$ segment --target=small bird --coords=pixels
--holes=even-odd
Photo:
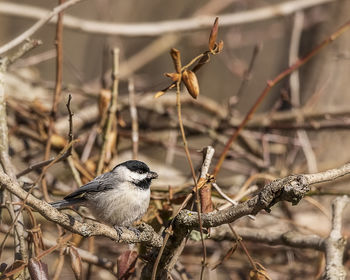
[[[152,172],[147,165],[143,162],[135,160],[128,160],[116,166],[109,172],[103,174],[97,177],[90,182],[82,186],[74,192],[66,196],[63,200],[51,203],[53,207],[60,209],[75,205],[85,206],[90,209],[93,215],[99,220],[107,224],[113,225],[119,233],[123,233],[120,227],[125,227],[135,232],[135,230],[132,226],[133,222],[141,218],[145,213],[149,205],[150,197],[150,187],[152,179],[156,179],[159,175],[155,172]]]

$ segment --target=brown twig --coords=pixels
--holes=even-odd
[[[211,146],[206,149],[202,149],[205,154],[205,156],[202,164],[200,177],[203,178],[197,181],[196,187],[193,188],[191,193],[187,195],[179,208],[173,216],[176,217],[181,211],[188,203],[193,196],[196,189],[199,190],[210,180],[207,176],[214,152],[214,148],[213,150]],[[159,251],[153,266],[152,267],[152,274],[151,279],[156,279],[157,274],[157,270],[165,249],[170,235],[177,236],[173,232],[173,223],[175,222],[175,218],[173,218],[169,226],[166,231],[166,234],[163,240],[163,243]],[[186,234],[182,237],[180,237],[182,245],[178,246],[177,249],[178,252],[172,256],[172,259],[169,264],[170,269],[175,264],[177,259],[181,253],[183,249],[184,244],[183,243],[186,239]],[[201,213],[198,210],[197,213]]]
[[[4,75],[10,65],[32,49],[41,44],[41,41],[35,40],[28,40],[21,48],[11,56],[0,59],[0,159],[3,170],[14,180],[16,171],[10,159],[8,152],[9,148],[8,139],[8,132],[6,108],[5,95],[5,86]],[[11,228],[15,227],[15,242],[16,258],[26,261],[28,257],[26,246],[23,236],[24,232],[24,222],[22,214],[22,208],[18,205],[12,205],[11,202],[8,206],[9,212],[12,219]],[[5,236],[0,246],[0,257],[1,255],[8,235]],[[15,202],[19,201],[17,197],[11,194],[11,201]],[[2,195],[6,198],[7,195],[5,190]],[[24,275],[19,276],[24,279]]]
[[[310,190],[310,185],[334,180],[350,173],[350,164],[346,164],[341,167],[314,174],[294,175],[281,179],[274,180],[268,184],[256,195],[250,199],[236,206],[232,206],[224,210],[206,214],[202,214],[203,227],[214,227],[226,223],[230,223],[242,217],[250,214],[255,215],[263,209],[269,212],[271,207],[278,202],[283,200],[297,204]],[[195,212],[184,210],[176,217],[179,221],[174,224],[181,224],[182,227],[186,226],[199,228],[198,220]]]
[[[44,161],[48,160],[50,156],[51,149],[52,143],[52,137],[54,130],[54,126],[57,116],[58,104],[59,104],[62,88],[63,64],[63,10],[58,15],[56,29],[55,45],[56,47],[56,75],[55,88],[53,97],[53,101],[49,121],[47,136],[47,140],[45,148]],[[47,188],[47,183],[44,177],[41,184],[44,197],[48,202],[50,199]],[[65,0],[59,0],[59,4],[62,5]]]
[[[132,139],[132,143],[133,159],[137,159],[138,157],[138,149],[139,139],[138,124],[138,120],[136,104],[135,99],[135,87],[134,82],[132,78],[130,78],[128,82],[129,99],[130,107],[130,114],[132,125],[132,133],[131,137]]]
[[[303,27],[304,18],[304,14],[301,10],[294,15],[294,20],[290,46],[289,55],[289,65],[292,65],[298,58],[299,51],[300,47],[300,43]],[[317,172],[317,166],[316,157],[314,152],[311,146],[310,140],[305,130],[299,130],[295,131],[300,142],[307,162],[308,168],[308,172],[312,173]],[[293,110],[298,111],[301,103],[300,98],[300,92],[299,71],[295,70],[290,76],[291,102],[292,106],[294,106]]]
[[[250,255],[246,247],[243,242],[241,237],[237,234],[232,225],[229,223],[228,225],[231,231],[235,238],[242,248],[248,259],[254,271],[256,271],[258,270],[255,262]]]
[[[100,157],[98,162],[96,174],[99,175],[102,173],[106,159],[107,149],[111,148],[109,146],[108,148],[110,136],[112,129],[113,123],[116,122],[117,103],[118,95],[119,72],[119,48],[115,48],[113,51],[113,76],[112,74],[113,82],[112,96],[111,98],[107,114],[107,117],[105,127],[103,134],[103,142],[101,150]],[[117,124],[115,129],[117,130]],[[115,132],[117,135],[117,131]]]

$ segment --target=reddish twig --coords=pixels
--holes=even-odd
[[[326,46],[332,42],[350,28],[350,21],[348,21],[332,34],[317,46],[310,52],[305,56],[297,61],[292,65],[288,68],[275,77],[274,79],[267,82],[267,85],[251,108],[243,120],[227,142],[214,169],[213,174],[216,177],[219,172],[222,165],[232,144],[237,138],[240,133],[245,126],[252,117],[255,112],[264,99],[273,87],[290,74],[295,70],[299,68],[307,62],[313,57],[317,54]]]
[[[58,15],[57,22],[55,42],[57,55],[56,58],[56,79],[55,88],[51,113],[49,121],[49,125],[47,135],[47,140],[45,150],[44,160],[49,160],[52,143],[51,140],[57,115],[58,104],[60,99],[62,89],[63,57],[63,10]],[[42,183],[42,189],[45,200],[48,201],[50,200],[49,195],[47,189],[47,184],[45,178],[43,178]],[[66,0],[59,0],[60,6]]]

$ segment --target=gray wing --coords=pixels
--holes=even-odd
[[[63,198],[66,200],[72,199],[74,198],[81,197],[85,194],[88,193],[105,191],[113,188],[113,174],[105,173],[95,178],[95,179],[88,183],[80,187],[79,189]]]

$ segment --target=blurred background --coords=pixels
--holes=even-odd
[[[106,171],[116,163],[132,157],[131,122],[129,107],[130,82],[134,85],[139,127],[139,158],[147,163],[161,175],[154,187],[157,202],[157,192],[164,196],[169,187],[180,188],[178,200],[182,197],[191,181],[190,173],[177,123],[174,90],[157,99],[152,96],[172,82],[162,74],[175,71],[168,51],[174,47],[180,51],[183,64],[208,49],[208,41],[211,25],[183,31],[184,19],[208,19],[213,23],[215,16],[219,17],[219,40],[224,40],[224,49],[197,72],[200,89],[198,100],[192,100],[184,88],[183,95],[183,118],[192,158],[197,171],[203,156],[197,151],[208,145],[214,145],[216,152],[212,166],[216,163],[226,141],[257,99],[269,81],[312,50],[332,33],[349,20],[350,1],[342,0],[286,0],[213,0],[171,1],[165,0],[139,1],[85,0],[65,10],[65,15],[89,22],[93,27],[95,23],[121,23],[139,30],[139,34],[114,35],[105,33],[103,26],[97,24],[99,31],[89,32],[64,25],[63,38],[63,89],[54,133],[66,139],[68,125],[65,104],[69,93],[73,95],[72,105],[75,137],[81,139],[75,148],[83,168],[93,177],[101,143],[97,129],[101,113],[98,108],[104,91],[111,89],[112,49],[120,48],[120,60],[118,118],[118,135],[111,148],[112,158],[106,166]],[[350,116],[349,74],[350,70],[350,32],[346,32],[314,57],[291,78],[287,78],[274,86],[230,152],[216,181],[230,195],[237,194],[246,180],[259,172],[279,178],[294,173],[310,173],[336,167],[350,160],[349,126]],[[6,92],[8,99],[10,150],[15,166],[19,171],[42,159],[48,118],[54,92],[56,67],[55,33],[56,25],[53,21],[40,28],[31,38],[42,40],[43,44],[12,65],[6,75]],[[303,201],[296,209],[286,205],[276,207],[271,216],[263,214],[255,221],[243,218],[240,225],[282,230],[301,228],[326,236],[330,225],[329,213],[332,196],[315,196],[312,203]],[[255,245],[248,242],[253,256],[266,267],[272,279],[314,279],[322,269],[319,252],[289,248],[271,248],[266,245]],[[58,5],[57,1],[14,1],[0,1],[0,46],[5,44],[25,31],[39,19],[42,12],[51,10]],[[241,250],[214,271],[208,271],[206,279],[246,279],[249,265]],[[51,196],[59,197],[79,186],[71,179],[70,170],[63,162],[48,171]],[[197,279],[200,269],[201,247],[199,242],[190,241],[180,260],[190,278]],[[228,241],[218,243],[210,240],[208,244],[209,260],[215,263],[230,246]],[[151,24],[155,31],[166,21],[176,30],[156,35],[143,33],[145,24]],[[322,187],[325,192],[331,190],[337,193],[348,193],[348,183],[342,182]],[[113,279],[112,273],[96,267],[90,279]],[[105,255],[112,259],[127,247],[118,245]],[[97,239],[98,253],[107,250],[104,239]],[[50,238],[54,240],[53,225],[42,225]],[[152,220],[160,205],[154,203],[148,222]],[[94,140],[90,153],[86,157],[86,146],[92,136]],[[62,271],[60,280],[74,275],[69,271]],[[237,22],[227,23],[225,19],[241,15]],[[90,179],[79,169],[83,182]],[[58,143],[53,152],[57,153],[64,144]],[[34,180],[38,174],[28,174],[28,180]],[[224,202],[213,198],[215,205]],[[259,13],[265,15],[263,19],[258,18]],[[47,262],[56,263],[54,257]],[[243,199],[249,198],[249,192]]]

